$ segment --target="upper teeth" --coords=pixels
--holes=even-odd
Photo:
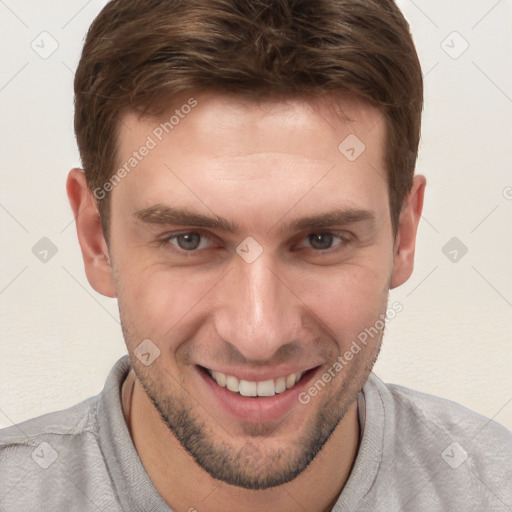
[[[215,371],[210,371],[211,376],[220,386],[225,387],[230,391],[239,393],[244,396],[250,397],[259,396],[263,396],[268,397],[273,396],[277,393],[281,393],[292,387],[301,379],[303,372],[296,372],[284,377],[257,382],[244,380],[240,380],[236,377],[228,375]]]

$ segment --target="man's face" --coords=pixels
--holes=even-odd
[[[384,165],[384,126],[379,112],[366,104],[347,97],[338,99],[344,114],[336,115],[328,100],[255,103],[221,95],[194,95],[198,103],[166,133],[157,127],[172,115],[157,121],[127,114],[120,127],[118,163],[122,166],[144,144],[150,150],[112,192],[110,253],[124,334],[136,375],[171,430],[193,457],[208,473],[226,482],[248,488],[267,488],[291,480],[307,467],[335,429],[366,380],[380,349],[381,336],[376,336],[305,405],[299,398],[347,351],[360,332],[373,325],[385,314],[393,267],[393,240]],[[151,340],[148,360],[160,353],[147,367],[133,353],[147,339]],[[353,133],[365,146],[352,137],[338,150],[343,140]],[[295,373],[303,374],[297,383],[293,383]],[[267,396],[247,396],[258,392]]]

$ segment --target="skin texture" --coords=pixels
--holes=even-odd
[[[245,421],[221,408],[199,366],[238,376],[278,376],[311,369],[319,379],[365,328],[371,327],[386,312],[389,289],[404,283],[412,273],[416,232],[422,208],[425,179],[418,175],[404,204],[396,239],[391,226],[384,160],[385,124],[379,111],[352,96],[333,97],[256,102],[210,93],[193,95],[198,104],[162,139],[112,191],[110,245],[104,240],[94,199],[79,168],[70,171],[67,187],[89,282],[101,294],[118,298],[123,331],[133,366],[133,394],[125,411],[133,441],[145,468],[159,493],[173,510],[241,510],[297,511],[298,504],[310,511],[329,510],[346,482],[356,456],[360,431],[355,400],[378,356],[382,335],[372,339],[307,406],[298,401],[272,421]],[[118,162],[122,166],[161,122],[127,113],[120,126]],[[166,206],[238,224],[235,233],[223,229],[155,222]],[[293,220],[318,215],[335,209],[353,212],[342,223],[289,230]],[[350,133],[365,143],[365,151],[351,162],[337,148]],[[161,353],[147,367],[133,353],[144,339],[149,339]],[[235,250],[249,236],[263,249],[258,258],[248,264]],[[186,233],[204,236],[173,236]]]

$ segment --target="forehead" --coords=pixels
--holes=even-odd
[[[133,113],[126,114],[119,126],[118,163],[120,167],[131,161],[135,165],[123,183],[113,191],[113,199],[121,192],[138,208],[179,198],[190,206],[199,198],[220,209],[219,201],[229,199],[235,202],[251,202],[256,208],[264,203],[270,215],[270,200],[286,209],[296,197],[307,195],[302,203],[345,190],[345,202],[356,201],[358,193],[362,196],[365,189],[374,189],[365,197],[366,205],[353,205],[368,207],[376,193],[387,196],[384,166],[384,124],[381,112],[361,99],[351,96],[256,101],[228,95],[204,93],[183,95],[159,118],[140,117]],[[145,155],[134,157],[134,152]]]
[[[379,143],[385,127],[381,112],[367,102],[353,95],[325,95],[318,98],[302,97],[274,100],[270,99],[256,100],[239,96],[207,92],[201,94],[183,93],[173,101],[168,110],[158,118],[140,117],[131,111],[125,114],[119,126],[118,139],[120,143],[119,156],[125,156],[142,142],[149,134],[159,146],[173,142],[176,150],[181,143],[186,142],[188,151],[192,149],[218,156],[222,148],[222,156],[234,156],[263,152],[289,152],[298,153],[314,160],[320,155],[337,155],[340,136],[355,133],[367,146]]]

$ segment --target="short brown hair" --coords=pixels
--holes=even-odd
[[[211,90],[260,99],[291,96],[316,96],[326,93],[355,93],[380,109],[386,124],[386,166],[392,224],[395,232],[403,201],[411,187],[418,148],[423,100],[423,80],[420,66],[407,22],[393,0],[112,0],[104,7],[89,29],[75,77],[75,131],[88,186],[92,190],[103,185],[115,171],[117,156],[117,136],[119,121],[124,113],[130,110],[157,117],[166,111],[175,96],[185,91]],[[98,204],[105,237],[108,241],[109,193]]]

